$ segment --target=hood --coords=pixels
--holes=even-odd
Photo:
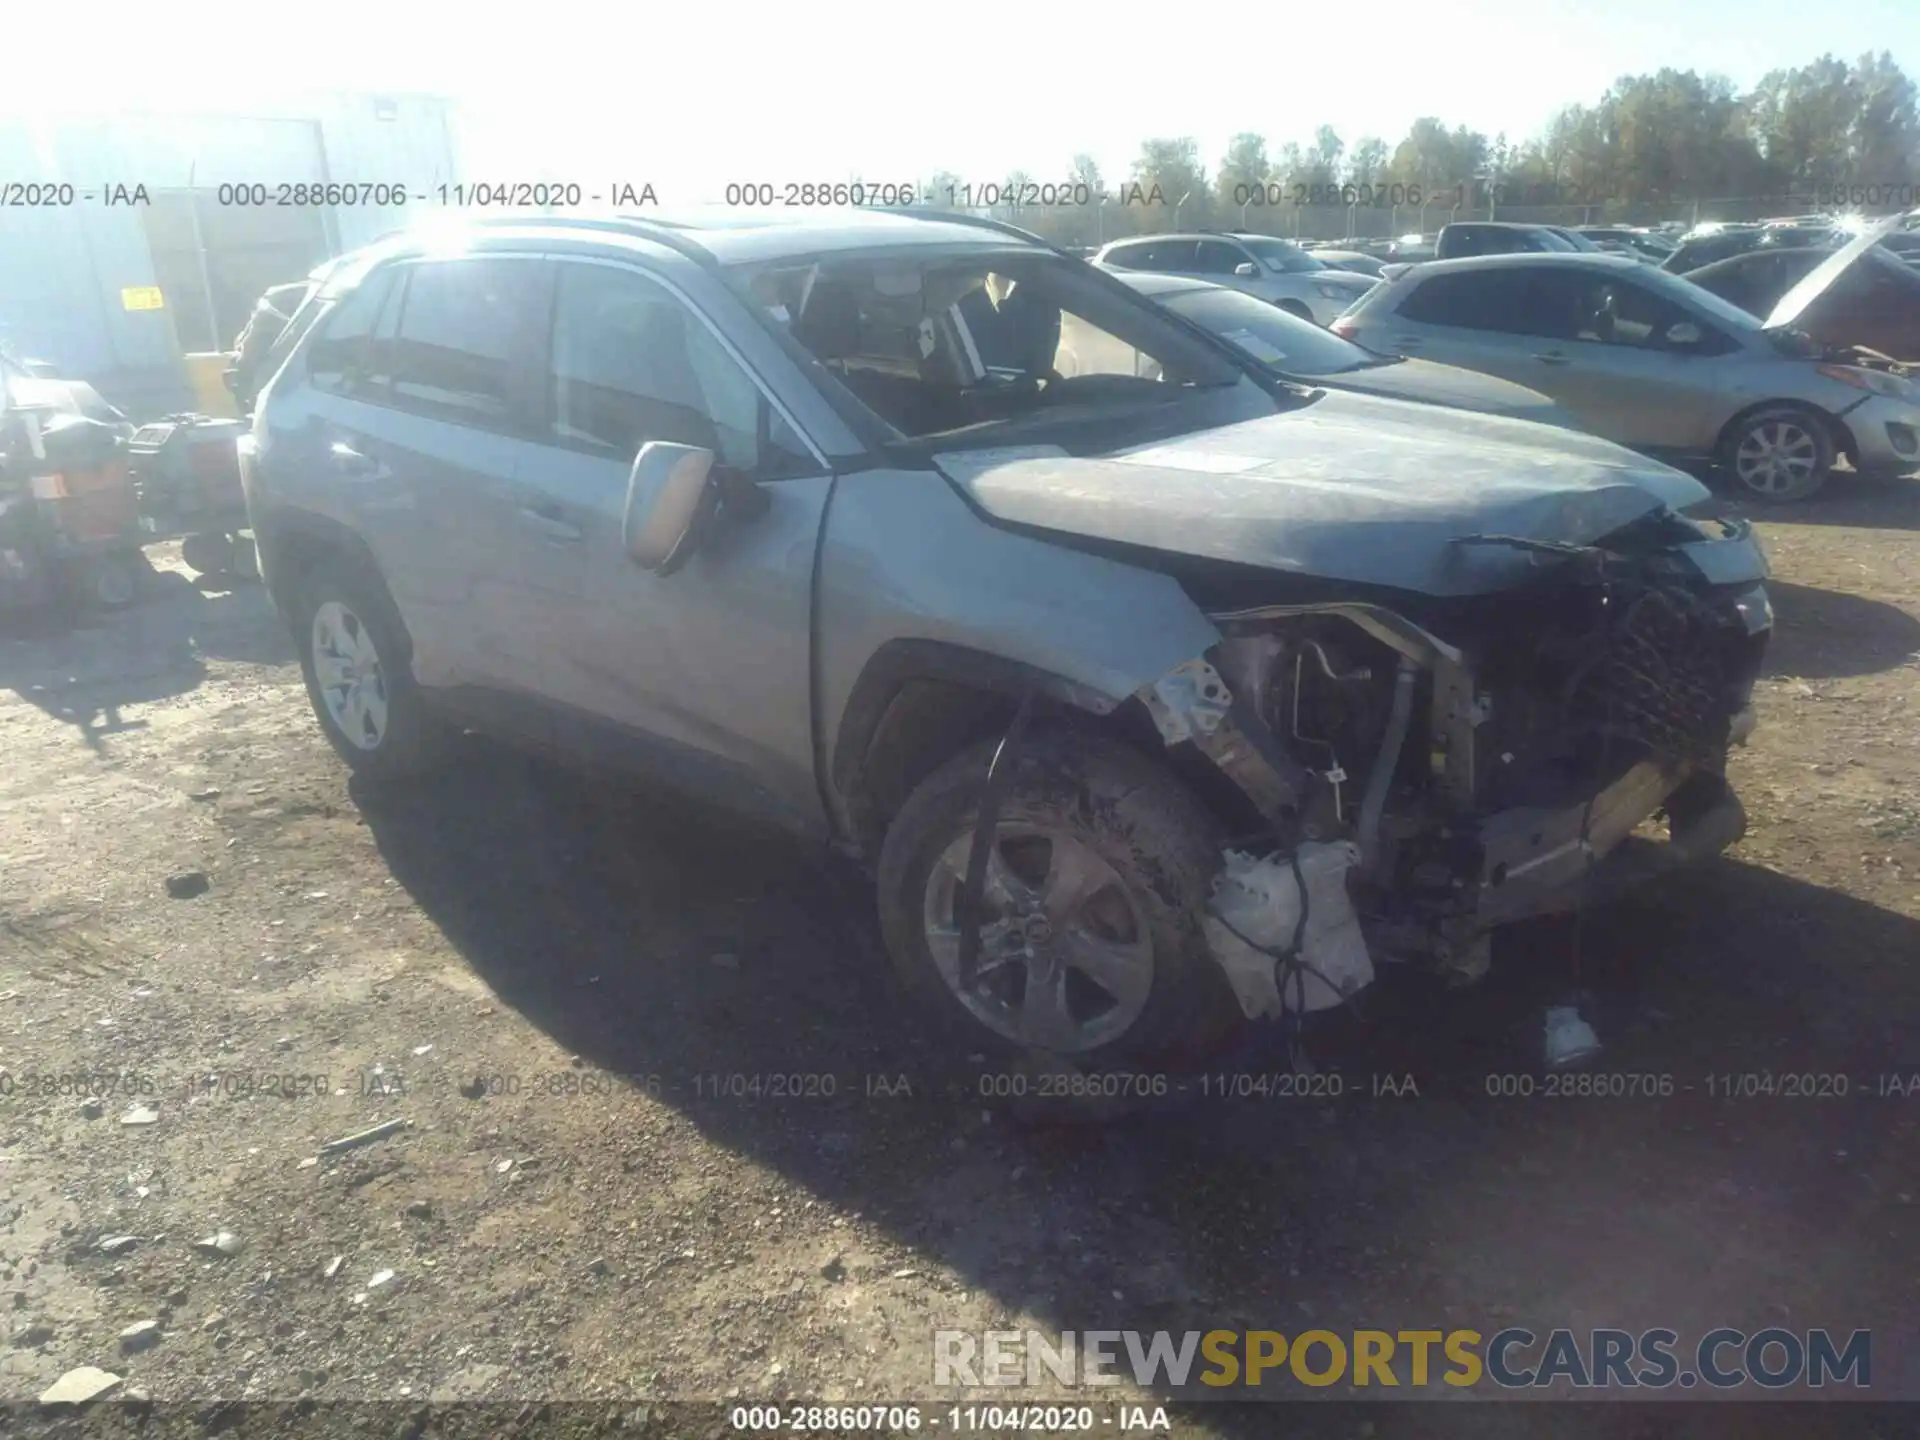
[[[1344,270],[1329,265],[1322,269],[1307,273],[1306,277],[1317,283],[1331,282],[1358,291],[1369,289],[1377,282],[1377,277],[1357,272]]]
[[[1312,378],[1307,382],[1336,389],[1452,407],[1486,414],[1558,424],[1569,423],[1569,416],[1550,398],[1516,383],[1450,365],[1410,358]]]
[[[1792,327],[1808,307],[1844,273],[1877,245],[1881,239],[1899,229],[1903,220],[1895,215],[1867,229],[1831,255],[1783,296],[1765,322],[1765,328],[1771,330]]]
[[[1475,534],[1580,544],[1597,540],[1666,505],[1678,509],[1708,497],[1703,485],[1678,472],[1609,442],[1532,422],[1356,394],[1324,392],[1299,410],[1100,457],[1073,457],[1054,446],[951,452],[934,457],[939,469],[988,515],[1005,523],[1330,579],[1445,596],[1482,594],[1508,588],[1537,572],[1538,557],[1513,548],[1456,543]]]

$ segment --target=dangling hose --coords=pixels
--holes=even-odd
[[[971,989],[976,977],[979,952],[979,919],[987,862],[992,849],[1001,800],[1018,758],[1037,692],[1030,688],[1023,696],[989,764],[978,815],[971,838],[968,865],[958,900],[959,939],[957,963],[959,984],[963,992]]]

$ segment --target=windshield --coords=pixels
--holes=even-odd
[[[1559,238],[1567,242],[1569,248],[1579,251],[1597,253],[1604,253],[1601,246],[1590,237],[1570,230],[1554,228],[1548,230],[1548,234]]]
[[[1181,292],[1162,302],[1208,329],[1259,364],[1281,373],[1320,376],[1336,374],[1383,362],[1382,358],[1317,326],[1240,291],[1222,288]]]
[[[1019,427],[1044,430],[1053,421],[1082,422],[1180,405],[1202,392],[1245,391],[1261,413],[1272,413],[1273,402],[1225,352],[1183,326],[1156,305],[1080,263],[1035,250],[984,251],[972,246],[964,252],[913,250],[789,259],[736,269],[728,279],[778,333],[820,362],[849,398],[899,435],[912,438]]]
[[[1244,237],[1236,237],[1241,245],[1261,260],[1268,268],[1281,273],[1301,273],[1329,268],[1305,251],[1290,242],[1270,237]]]
[[[1665,289],[1677,299],[1704,313],[1717,324],[1742,336],[1752,335],[1759,326],[1755,316],[1685,276],[1675,276],[1673,272],[1643,267],[1635,279]],[[1654,277],[1669,277],[1666,283]]]

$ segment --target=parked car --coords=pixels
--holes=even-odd
[[[1371,294],[1334,325],[1335,332],[1373,350],[1417,355],[1497,375],[1552,395],[1591,433],[1682,463],[1717,462],[1750,498],[1782,502],[1806,499],[1824,486],[1837,456],[1845,454],[1858,472],[1900,474],[1920,466],[1920,393],[1907,379],[1853,352],[1826,350],[1791,328],[1797,312],[1764,322],[1683,278],[1615,256],[1542,254],[1485,257],[1422,266]]]
[[[1245,291],[1315,323],[1326,325],[1376,282],[1370,277],[1326,265],[1294,243],[1274,237],[1243,234],[1183,234],[1134,238],[1110,243],[1093,259],[1095,264],[1112,272],[1141,271],[1203,279]]]
[[[1859,345],[1909,364],[1920,364],[1920,271],[1896,258],[1881,242],[1854,264],[1804,311],[1794,326],[1826,347]],[[1833,255],[1832,249],[1767,249],[1727,259],[1688,273],[1685,278],[1758,317],[1768,317],[1793,288]]]
[[[1708,264],[1758,250],[1837,246],[1849,238],[1831,226],[1800,227],[1796,226],[1731,226],[1685,240],[1662,264],[1662,268],[1676,274],[1687,274]]]
[[[1313,253],[1313,257],[1325,266],[1340,270],[1344,270],[1378,279],[1386,262],[1380,256],[1359,251],[1334,248],[1317,248]]]
[[[257,404],[245,477],[267,585],[290,626],[321,732],[367,783],[395,781],[445,756],[455,722],[671,784],[846,850],[871,868],[883,937],[908,987],[966,1055],[1034,1052],[1105,1071],[1199,1063],[1246,1018],[1340,1003],[1388,956],[1469,978],[1484,971],[1490,930],[1719,851],[1744,825],[1723,757],[1751,726],[1750,693],[1770,629],[1762,551],[1744,524],[1687,517],[1704,487],[1620,447],[1539,424],[1282,383],[1194,323],[1010,226],[973,218],[829,213],[697,223],[518,217],[358,252],[331,277]],[[1058,336],[1071,320],[1139,352],[1107,373],[1059,374]],[[1310,896],[1316,922],[1293,959],[1279,917]],[[1669,841],[1629,838],[1663,810]],[[1230,909],[1253,946],[1220,929]]]
[[[249,411],[266,376],[264,365],[291,318],[312,293],[317,282],[310,279],[271,287],[257,301],[248,321],[237,338],[224,379],[242,414]]]
[[[1920,233],[1910,229],[1905,229],[1884,236],[1880,243],[1882,247],[1909,266],[1920,266]]]
[[[1144,273],[1130,273],[1119,276],[1131,288],[1197,323],[1279,377],[1312,384],[1555,424],[1570,420],[1550,398],[1521,386],[1454,366],[1372,353],[1319,327],[1240,292],[1206,282]],[[1116,343],[1096,334],[1084,338],[1064,337],[1075,347],[1074,364],[1082,363],[1082,354],[1111,367],[1113,358],[1102,356],[1097,346]]]
[[[1637,257],[1653,263],[1659,263],[1671,256],[1677,247],[1672,241],[1649,230],[1623,226],[1576,226],[1574,232],[1604,247],[1607,241],[1625,248]]]
[[[1402,262],[1383,267],[1382,279],[1393,279],[1405,273],[1411,264],[1423,259],[1451,259],[1482,255],[1513,253],[1599,253],[1600,246],[1561,227],[1513,222],[1473,221],[1452,223],[1441,229],[1430,254],[1423,256],[1407,255]]]
[[[1442,228],[1436,242],[1434,258],[1442,260],[1480,255],[1531,252],[1595,252],[1599,247],[1561,227],[1496,221],[1453,222]]]

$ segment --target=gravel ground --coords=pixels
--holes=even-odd
[[[1395,978],[1312,1036],[1316,1061],[1345,1079],[1342,1099],[1220,1101],[1102,1129],[1033,1129],[926,1086],[857,888],[791,844],[656,796],[619,793],[477,741],[446,780],[387,800],[359,794],[316,732],[285,637],[258,587],[200,588],[169,568],[156,595],[121,615],[0,641],[0,1063],[13,1086],[0,1100],[0,1399],[32,1399],[74,1366],[101,1365],[159,1401],[489,1398],[515,1406],[573,1399],[930,1399],[934,1328],[1552,1328],[1873,1327],[1876,1394],[1919,1399],[1920,1100],[1872,1094],[1881,1077],[1920,1071],[1920,485],[1845,493],[1767,525],[1780,629],[1759,697],[1763,728],[1733,767],[1753,824],[1730,856],[1584,921],[1536,924],[1503,936],[1490,980],[1463,994]],[[1532,1071],[1539,1007],[1577,984],[1609,1049],[1602,1070],[1676,1077],[1671,1099],[1490,1099],[1486,1076]],[[1708,1076],[1762,1072],[1848,1076],[1846,1098],[1713,1097]],[[1271,1434],[1279,1412],[1213,1407],[1178,1433]],[[404,1129],[334,1153],[323,1144],[395,1119]],[[1374,1095],[1372,1076],[1412,1077],[1418,1094]],[[1379,1434],[1423,1434],[1421,1412],[1400,1411]]]

